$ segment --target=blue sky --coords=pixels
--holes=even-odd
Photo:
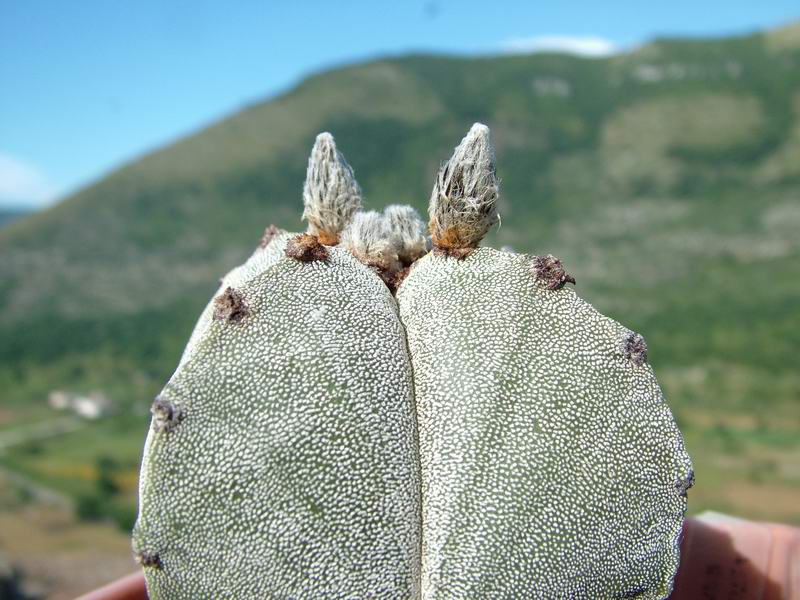
[[[776,26],[800,17],[798,0],[734,0],[650,2],[633,1],[577,2],[442,0],[321,2],[164,0],[112,1],[0,0],[0,205],[45,205],[96,179],[121,164],[250,104],[286,89],[311,72],[355,60],[414,51],[480,54],[559,47],[596,55],[636,45],[656,35],[725,35]]]

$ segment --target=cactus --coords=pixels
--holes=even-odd
[[[149,592],[153,598],[333,597],[342,594],[410,597],[418,594],[420,532],[417,440],[409,359],[394,300],[382,281],[344,249],[325,246],[314,235],[277,234],[244,264],[224,277],[218,294],[204,311],[178,368],[153,405],[153,424],[145,446],[140,487],[140,514],[134,532],[134,550],[147,575]],[[333,221],[317,220],[311,227],[339,235],[342,224],[335,213],[307,206],[310,214],[333,215]],[[328,136],[320,136],[316,146],[322,144],[343,164],[329,170],[343,178],[351,173]],[[346,214],[360,198],[339,196],[336,211]],[[315,145],[309,172],[322,169],[314,160],[330,160],[331,153],[319,153]],[[310,197],[328,201],[307,182]],[[335,179],[322,182],[327,187],[343,187]]]
[[[366,597],[417,598],[523,597],[664,598],[672,591],[687,490],[694,481],[688,454],[648,363],[645,339],[598,313],[565,285],[575,282],[558,259],[479,247],[482,238],[497,220],[498,181],[487,127],[476,123],[437,175],[430,206],[430,243],[416,214],[410,207],[390,206],[382,213],[361,211],[360,188],[329,134],[320,134],[311,155],[303,197],[309,230],[296,236],[271,227],[251,259],[224,277],[217,294],[201,316],[175,374],[153,404],[153,420],[144,452],[134,550],[145,571],[151,598]]]
[[[686,501],[679,488],[690,477],[691,467],[680,436],[650,368],[631,346],[640,347],[644,339],[601,315],[563,285],[572,279],[554,257],[531,257],[475,247],[493,220],[498,190],[486,127],[475,125],[440,172],[432,197],[431,226],[441,250],[418,260],[398,292],[398,303],[412,358],[420,440],[423,510],[423,587],[428,597],[510,597],[529,589],[541,597],[662,597],[668,595],[678,562],[678,544]]]

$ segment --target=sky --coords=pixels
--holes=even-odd
[[[311,73],[350,62],[410,52],[485,54],[559,49],[595,57],[631,48],[656,36],[714,36],[736,34],[778,26],[800,17],[798,0],[674,0],[670,2],[614,1],[605,2],[469,0],[352,1],[142,0],[131,2],[108,0],[0,0],[0,206],[44,207],[96,180],[115,168],[247,106],[285,91]]]

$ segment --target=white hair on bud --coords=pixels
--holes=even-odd
[[[408,266],[427,253],[428,249],[425,227],[416,210],[410,206],[404,205],[389,205],[384,210],[383,216],[391,243],[404,266]]]
[[[488,127],[476,122],[457,147],[449,161],[443,165],[438,174],[431,195],[429,212],[431,232],[435,246],[448,248],[475,247],[498,219],[496,205],[499,194],[499,181],[496,175],[494,150],[490,143]]]
[[[337,243],[339,235],[349,222],[355,212],[360,209],[362,202],[362,194],[352,169],[343,156],[337,149],[332,134],[325,132],[318,135],[309,158],[306,178],[303,191],[304,210],[303,217],[309,222],[308,233],[319,236],[322,243],[330,245]]]
[[[376,211],[356,212],[351,221],[341,234],[340,245],[344,247],[360,261],[365,264],[379,267],[385,270],[399,270],[399,263],[396,251],[391,241],[386,221],[382,215]]]

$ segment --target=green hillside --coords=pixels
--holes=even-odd
[[[748,516],[800,522],[800,372],[797,368],[800,349],[800,25],[763,34],[716,40],[662,40],[606,60],[551,54],[473,58],[414,56],[360,64],[315,75],[285,95],[260,103],[121,169],[55,207],[0,229],[0,409],[0,428],[50,418],[44,401],[49,390],[103,391],[119,403],[118,416],[30,448],[21,445],[0,461],[69,493],[79,493],[83,481],[98,481],[111,454],[128,504],[151,399],[170,374],[197,315],[225,271],[248,256],[267,223],[298,228],[305,161],[316,132],[329,129],[355,169],[370,207],[405,201],[424,211],[436,169],[474,120],[491,126],[503,185],[502,224],[488,243],[559,256],[578,281],[577,291],[604,312],[647,336],[653,363],[695,458],[698,483],[689,500],[692,511],[711,507]]]
[[[6,225],[27,215],[30,211],[25,209],[19,208],[4,208],[0,207],[0,227]]]

